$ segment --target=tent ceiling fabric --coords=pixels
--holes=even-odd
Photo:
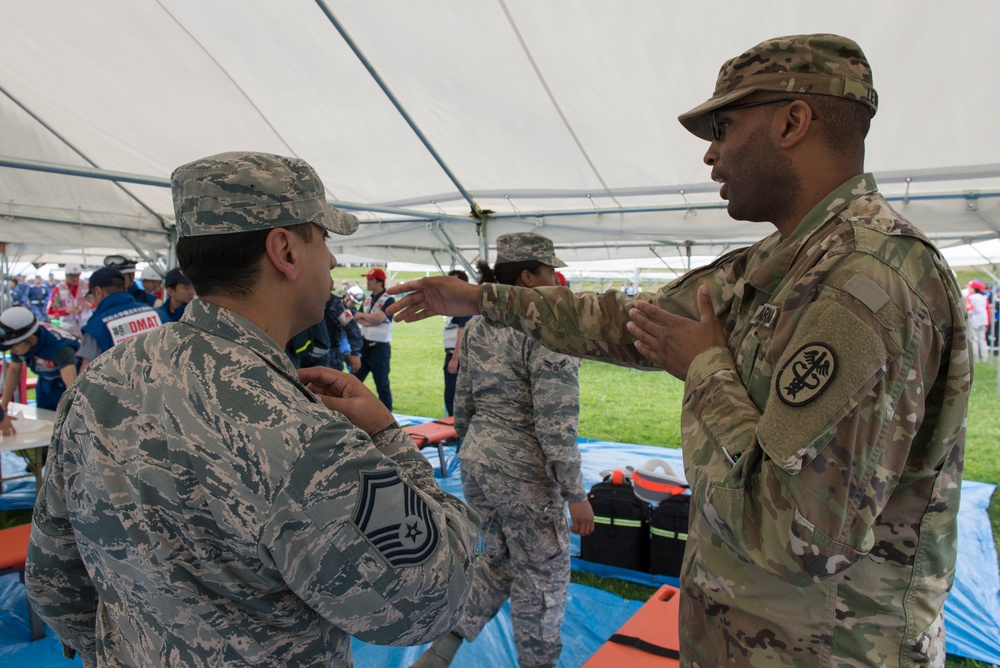
[[[364,225],[354,237],[330,240],[335,251],[396,261],[448,264],[451,244],[470,260],[479,254],[479,230],[463,191],[482,209],[494,212],[481,231],[489,242],[505,232],[536,230],[553,238],[562,253],[575,260],[650,257],[693,247],[703,256],[757,240],[773,227],[730,220],[701,159],[707,145],[682,129],[675,116],[708,98],[721,62],[767,37],[802,32],[835,32],[855,38],[872,61],[881,106],[868,140],[867,165],[895,205],[943,246],[997,236],[1000,229],[1000,125],[987,120],[997,107],[998,88],[981,84],[982,72],[1000,71],[1000,49],[990,48],[1000,8],[993,0],[943,4],[929,0],[823,4],[786,1],[692,3],[580,0],[434,0],[324,1],[326,6],[400,104],[399,111],[315,0],[107,0],[98,4],[42,0],[7,0],[0,23],[0,157],[166,179],[175,166],[208,154],[231,150],[259,150],[303,157],[317,168],[332,200],[358,211]],[[169,246],[172,209],[167,188],[0,166],[0,240],[32,249],[131,248],[135,243],[165,255]]]

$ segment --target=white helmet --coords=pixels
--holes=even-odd
[[[9,350],[12,346],[29,338],[38,328],[38,322],[33,312],[26,307],[12,307],[0,314],[0,350],[4,351]]]
[[[82,274],[83,270],[82,266],[77,263],[67,263],[64,268],[64,273],[67,275],[78,275]]]
[[[652,504],[659,503],[673,495],[683,493],[688,487],[687,482],[681,477],[677,475],[670,464],[660,458],[654,458],[649,460],[640,467],[632,472],[633,493],[640,499]],[[662,473],[658,470],[662,468]]]
[[[354,302],[359,304],[364,301],[364,290],[359,286],[353,286],[347,290],[348,295]]]
[[[161,275],[153,265],[147,265],[143,270],[141,274],[141,280],[163,281],[163,277]]]

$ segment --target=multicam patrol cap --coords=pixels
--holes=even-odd
[[[554,254],[554,244],[550,239],[534,233],[516,233],[501,236],[497,238],[497,245],[496,264],[519,262],[536,261],[552,267],[563,267],[567,265]]]
[[[725,63],[720,70],[713,96],[706,102],[679,116],[679,120],[684,127],[700,138],[712,141],[709,114],[757,91],[822,94],[853,100],[866,106],[873,117],[877,109],[877,94],[873,86],[871,68],[861,48],[852,40],[832,34],[815,34],[780,37],[767,40]]]
[[[206,157],[179,167],[172,173],[171,182],[178,237],[187,237],[246,232],[313,222],[336,234],[351,235],[358,229],[358,219],[327,204],[324,187],[316,171],[304,160],[257,152],[229,152]]]

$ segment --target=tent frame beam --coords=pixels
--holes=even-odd
[[[328,19],[398,112],[441,168],[449,179],[456,187],[464,199],[469,203],[472,215],[477,218],[481,218],[484,214],[478,205],[428,139],[387,84],[329,8],[324,0],[315,0],[318,6]]]

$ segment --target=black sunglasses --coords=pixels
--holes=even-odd
[[[716,113],[747,108],[751,107],[771,104],[783,102],[790,102],[798,100],[799,98],[789,97],[776,98],[723,107],[709,112],[712,137],[716,141],[722,140],[723,135],[723,131],[716,119]],[[813,112],[811,120],[817,120],[817,116]]]

